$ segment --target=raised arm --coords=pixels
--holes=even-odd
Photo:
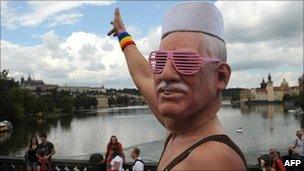
[[[132,44],[128,46],[123,50],[128,67],[129,72],[135,84],[148,103],[152,111],[163,126],[164,122],[163,118],[157,108],[156,103],[156,97],[154,91],[153,74],[149,67],[149,63],[140,52],[134,44]],[[113,34],[115,36],[116,36],[121,32],[127,31],[126,30],[124,25],[118,8],[116,8],[115,10],[114,17],[114,21],[110,23],[113,25],[113,29],[108,33],[109,36]]]

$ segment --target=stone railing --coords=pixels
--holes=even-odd
[[[104,164],[100,164],[92,163],[86,160],[76,160],[56,159],[52,159],[52,167],[54,171],[83,171],[81,170],[88,171],[101,171],[105,170],[105,166]],[[26,170],[24,159],[25,158],[19,157],[8,157],[0,156],[0,170],[3,171],[21,171]],[[155,171],[156,169],[156,163],[146,163],[145,166],[145,170],[148,171]],[[126,171],[131,171],[132,169],[132,163],[125,163],[124,167]],[[260,171],[260,169],[256,166],[251,165],[248,169],[250,171]]]

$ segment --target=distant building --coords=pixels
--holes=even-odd
[[[104,94],[106,93],[106,89],[105,89],[104,85],[102,85],[99,87],[82,86],[70,86],[64,85],[66,86],[62,86],[58,87],[58,91],[64,90],[65,91],[70,91],[72,93],[84,93],[95,92],[97,94]]]
[[[288,83],[284,77],[280,85],[281,86],[274,87],[273,84],[270,73],[268,75],[268,79],[267,83],[263,78],[261,83],[260,84],[260,88],[245,89],[241,90],[240,95],[240,100],[242,103],[247,101],[254,102],[262,101],[267,102],[278,102],[282,101],[285,94],[294,95],[299,94],[301,87],[304,89],[304,76],[300,77],[299,82],[299,86],[296,86],[290,87]]]
[[[44,92],[51,89],[58,88],[58,85],[49,84],[45,84],[43,80],[34,80],[34,78],[31,78],[30,74],[29,73],[27,80],[24,79],[24,77],[21,77],[20,83],[23,88],[28,89],[32,91],[34,91],[38,89],[42,91],[43,92]]]
[[[101,95],[96,95],[98,96],[95,96],[97,100],[98,104],[97,103],[97,108],[105,108],[109,107],[108,100],[109,99],[105,96]]]
[[[41,92],[45,92],[50,90],[52,89],[56,89],[59,91],[63,90],[66,91],[77,94],[78,93],[87,93],[92,92],[98,94],[106,94],[106,90],[103,84],[99,87],[81,86],[70,86],[64,85],[66,86],[60,86],[52,84],[45,84],[43,80],[34,80],[29,73],[27,80],[26,78],[26,81],[24,77],[21,77],[20,83],[23,88],[28,89],[32,91],[40,90]]]

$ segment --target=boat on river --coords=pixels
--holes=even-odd
[[[237,129],[236,132],[239,133],[243,133],[243,129],[241,127]]]
[[[304,112],[301,108],[298,108],[294,110],[288,110],[288,113],[294,113],[299,114],[303,114]]]
[[[5,121],[1,121],[0,124],[0,133],[10,131],[13,127],[12,123],[6,120]]]

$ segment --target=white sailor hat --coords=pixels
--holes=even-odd
[[[185,31],[201,32],[216,37],[221,40],[225,42],[224,35],[224,27],[223,18],[218,8],[213,4],[209,2],[188,2],[184,3],[179,3],[171,7],[165,14],[163,20],[162,29],[161,36],[162,34],[162,39],[170,33],[172,32]]]

